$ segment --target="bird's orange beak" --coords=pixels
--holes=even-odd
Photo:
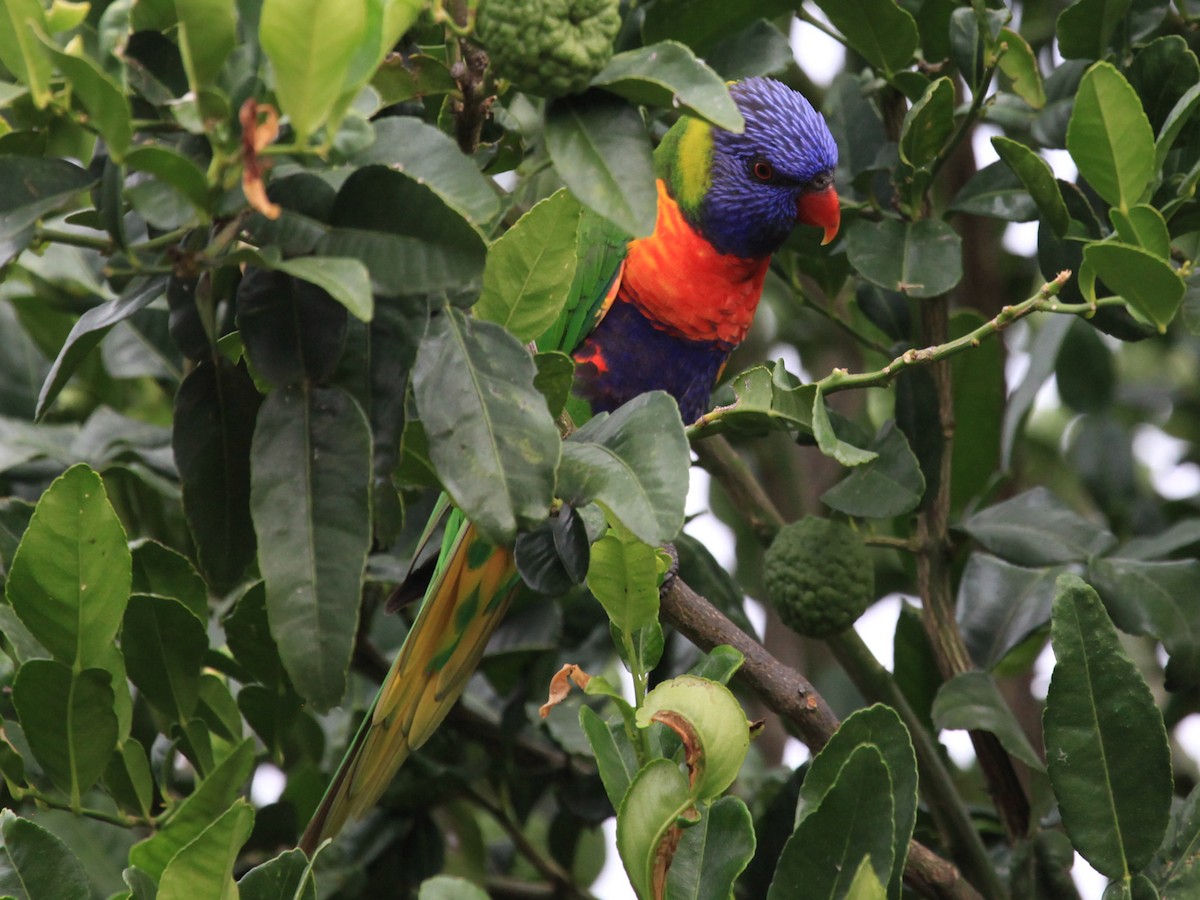
[[[818,192],[801,194],[797,203],[797,222],[813,225],[823,229],[824,233],[822,244],[827,244],[833,240],[839,230],[840,220],[840,202],[835,190],[832,186]]]

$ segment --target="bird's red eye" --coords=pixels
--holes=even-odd
[[[754,162],[752,169],[754,177],[763,182],[769,182],[774,176],[774,171],[772,165],[768,162],[764,160],[759,160]]]

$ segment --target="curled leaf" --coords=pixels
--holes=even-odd
[[[547,702],[539,708],[539,716],[544,719],[549,715],[551,709],[563,702],[569,694],[572,682],[582,690],[587,690],[591,677],[577,665],[569,663],[563,665],[560,669],[552,678],[549,689]]]
[[[242,185],[244,194],[249,205],[268,219],[278,219],[282,211],[280,206],[269,200],[263,179],[269,164],[259,157],[260,152],[275,140],[279,131],[279,115],[276,109],[268,104],[259,105],[253,98],[248,98],[243,104],[239,112],[239,119],[242,129],[241,147],[243,168]]]

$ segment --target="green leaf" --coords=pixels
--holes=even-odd
[[[890,874],[882,873],[888,880],[890,896],[899,898],[908,844],[915,826],[918,804],[917,788],[918,780],[916,758],[908,731],[896,712],[889,707],[877,704],[857,711],[845,719],[827,744],[814,759],[802,785],[795,816],[797,825],[823,806],[829,793],[837,787],[843,768],[861,747],[871,747],[878,751],[886,767],[890,780],[895,826]]]
[[[0,895],[28,900],[90,900],[93,895],[85,870],[67,845],[52,833],[31,821],[18,817],[9,808],[0,812],[0,835],[3,839],[0,848]]]
[[[1081,517],[1062,501],[1044,488],[1038,487],[976,513],[963,523],[963,528],[976,540],[991,552],[1018,564],[1033,566],[1082,561],[1109,549],[1117,543],[1115,537],[1104,528]]]
[[[933,297],[946,292],[958,284],[962,277],[961,240],[951,227],[941,220],[923,219],[915,223],[886,218],[876,223],[860,218],[847,229],[848,253],[851,264],[868,280],[881,287],[919,298]]]
[[[932,712],[934,726],[938,729],[984,730],[994,734],[1008,753],[1035,770],[1043,772],[1044,766],[1011,710],[1005,702],[992,676],[984,672],[964,672],[942,684],[934,701]]]
[[[320,287],[362,321],[370,321],[374,313],[374,304],[370,276],[366,267],[359,259],[313,256],[273,261],[270,267]]]
[[[1006,399],[1005,352],[999,342],[985,341],[968,353],[959,354],[951,359],[950,366],[954,400],[954,414],[957,425],[952,448],[951,489],[952,509],[956,514],[984,492],[999,465],[1003,415]],[[984,317],[974,310],[961,310],[951,315],[949,338],[955,339],[965,335],[984,323]]]
[[[639,111],[626,102],[596,94],[569,96],[552,101],[546,115],[545,140],[547,149],[559,175],[570,190],[579,200],[635,237],[646,236],[654,230],[657,202],[650,142]]]
[[[1184,802],[1176,805],[1171,818],[1166,836],[1149,868],[1155,882],[1166,897],[1186,897],[1200,886],[1200,787],[1193,787]]]
[[[1128,302],[1131,307],[1156,325],[1160,333],[1164,333],[1178,310],[1187,287],[1177,271],[1163,259],[1139,247],[1121,243],[1106,242],[1089,244],[1084,249],[1084,264],[1111,289]],[[1089,294],[1085,276],[1082,272],[1080,276],[1085,296]]]
[[[374,121],[375,140],[371,146],[354,156],[353,162],[357,165],[379,164],[394,167],[434,192],[449,206],[474,224],[482,226],[491,221],[499,211],[500,205],[494,185],[480,171],[471,159],[460,152],[456,143],[439,129],[411,116],[391,116]]]
[[[1071,220],[1059,186],[1048,163],[1031,148],[1014,140],[1001,136],[991,138],[992,145],[1004,163],[1016,173],[1037,205],[1043,217],[1059,236],[1065,235]]]
[[[104,772],[104,784],[108,791],[121,806],[134,815],[148,818],[153,814],[154,784],[145,749],[136,738],[127,738],[115,751]]]
[[[120,626],[130,590],[130,556],[124,531],[108,499],[99,475],[81,463],[69,469],[51,484],[40,500],[11,565],[5,588],[7,600],[33,635],[61,662],[79,669],[102,665]]]
[[[28,87],[35,106],[39,109],[44,109],[50,101],[52,93],[49,85],[53,74],[51,64],[36,36],[35,29],[44,32],[48,29],[42,5],[38,0],[7,0],[0,10],[0,61],[22,83]]]
[[[1155,170],[1161,169],[1176,139],[1191,119],[1196,110],[1200,105],[1200,84],[1195,84],[1183,94],[1169,112],[1157,137],[1155,149]]]
[[[317,242],[313,253],[326,257],[355,257],[366,266],[379,293],[390,296],[429,294],[477,285],[485,263],[486,247],[480,234],[429,187],[400,172],[381,166],[369,166],[355,170],[340,187],[329,219],[334,228]],[[395,215],[395,210],[405,209],[406,215]]]
[[[18,255],[29,243],[32,237],[32,227],[39,218],[64,206],[74,197],[94,184],[96,179],[85,170],[69,162],[32,156],[11,155],[5,157],[5,164],[0,170],[0,265],[5,264]],[[41,12],[37,0],[21,0],[30,3]],[[3,10],[10,11],[15,7],[6,4]],[[5,19],[0,15],[0,29]]]
[[[852,882],[846,894],[846,900],[884,900],[887,896],[886,889],[880,880],[873,867],[870,856],[863,858],[859,865]]]
[[[817,387],[812,384],[803,385],[778,362],[754,367],[734,377],[729,384],[736,399],[732,404],[720,406],[702,416],[687,429],[689,438],[694,439],[722,433],[756,436],[775,430],[812,432],[812,408]]]
[[[271,62],[275,78],[274,89],[282,110],[289,118],[298,144],[302,144],[329,118],[343,90],[353,56],[361,43],[366,25],[366,4],[332,2],[328,0],[264,0],[259,18],[259,42]]]
[[[237,16],[234,0],[174,0],[179,22],[180,49],[189,84],[197,92],[215,82],[227,57],[237,45]]]
[[[619,808],[630,783],[638,772],[636,754],[622,719],[607,722],[588,706],[581,706],[579,716],[580,723],[594,754],[598,771],[607,796],[614,809]]]
[[[1130,7],[1130,0],[1079,0],[1059,14],[1056,27],[1061,54],[1068,59],[1101,59],[1106,55],[1112,39]]]
[[[139,146],[129,151],[124,158],[124,164],[129,170],[144,172],[171,186],[192,204],[198,211],[207,212],[209,204],[209,187],[205,174],[194,161],[166,145],[152,144]]]
[[[1080,412],[1101,412],[1113,402],[1115,383],[1115,374],[1111,352],[1094,329],[1081,320],[1075,320],[1068,332],[1058,354],[1055,371],[1056,380],[1061,399],[1071,408]]]
[[[822,453],[835,459],[844,466],[851,467],[862,465],[877,459],[879,454],[874,451],[862,449],[842,440],[834,431],[825,403],[823,392],[818,388],[813,399],[812,414],[813,432]]]
[[[1026,39],[1012,28],[1001,28],[1000,39],[1005,51],[999,60],[999,69],[1011,80],[1013,92],[1034,109],[1040,109],[1046,104],[1046,96],[1036,56]]]
[[[234,900],[240,895],[233,879],[233,870],[239,851],[250,835],[254,819],[254,810],[246,800],[239,798],[232,807],[175,855],[162,873],[156,900],[193,900],[197,896]]]
[[[1048,623],[1054,592],[1054,581],[1063,570],[1059,568],[1023,568],[984,553],[974,553],[969,558],[960,579],[957,597],[957,619],[972,660],[988,670],[995,669],[1007,655],[1034,632]]]
[[[357,403],[343,389],[294,385],[271,392],[258,414],[251,454],[251,511],[259,545],[258,561],[266,587],[268,616],[281,658],[299,694],[320,711],[341,701],[356,631],[363,573],[370,542],[370,506],[371,458],[369,425]]]
[[[1004,161],[1000,160],[989,165],[975,173],[955,197],[949,210],[1017,222],[1029,221],[1037,217],[1037,207],[1024,184]]]
[[[588,588],[603,607],[614,627],[623,633],[630,634],[657,621],[659,605],[657,559],[654,549],[627,533],[623,535],[615,531],[610,531],[592,545],[587,575]]]
[[[654,722],[661,722],[679,734],[687,749],[690,789],[697,800],[711,800],[722,794],[736,779],[749,748],[749,725],[741,706],[728,688],[717,682],[691,675],[682,675],[660,683],[648,693],[636,714],[636,723],[644,729]]]
[[[913,103],[902,123],[899,147],[900,158],[915,169],[928,169],[938,157],[954,129],[955,91],[950,77],[942,77],[931,83],[917,102]]]
[[[1111,221],[1123,243],[1139,246],[1165,261],[1170,260],[1170,237],[1165,219],[1157,209],[1147,204],[1140,204],[1130,208],[1126,213],[1112,207],[1109,211]]]
[[[642,27],[643,43],[650,44],[667,39],[676,40],[700,52],[706,52],[710,46],[758,19],[769,18],[785,13],[791,13],[796,6],[788,0],[757,0],[753,3],[728,3],[723,0],[664,0],[648,7]]]
[[[200,688],[200,674],[209,645],[204,623],[180,602],[169,597],[132,596],[125,613],[122,647],[129,676],[144,697],[161,712],[181,723],[187,722],[194,712]]]
[[[517,529],[532,527],[547,516],[554,493],[554,471],[560,455],[560,439],[543,397],[533,387],[535,368],[531,357],[515,339],[496,324],[471,320],[452,307],[446,307],[430,321],[428,333],[419,350],[413,372],[415,398],[428,441],[431,459],[447,492],[488,539],[497,544],[510,543]]]
[[[1075,575],[1062,575],[1058,581],[1052,619],[1052,640],[1056,661],[1047,696],[1044,721],[1047,767],[1066,831],[1077,851],[1096,869],[1112,879],[1124,879],[1149,863],[1167,827],[1172,791],[1170,752],[1162,719],[1150,691],[1134,663],[1126,653],[1095,592]]]
[[[224,357],[203,361],[185,377],[176,394],[172,445],[181,483],[183,508],[196,550],[197,565],[218,594],[230,589],[240,578],[255,555],[255,536],[250,514],[250,454],[255,415],[262,400],[244,367],[231,365]]]
[[[705,53],[705,62],[725,80],[735,80],[781,72],[793,62],[794,58],[787,38],[774,23],[760,18],[743,29],[731,33]]]
[[[28,660],[20,669],[13,684],[12,697],[33,755],[54,783],[68,795],[73,808],[79,808],[84,794],[101,776],[117,743],[118,728],[111,674],[105,669],[87,668],[77,672],[57,660]]]
[[[574,361],[568,354],[553,351],[535,354],[534,359],[537,370],[534,380],[534,386],[546,400],[551,415],[556,418],[561,414],[570,396],[574,378]]]
[[[132,281],[118,297],[87,310],[75,323],[64,341],[39,393],[36,414],[39,418],[44,416],[65,385],[91,352],[114,326],[130,318],[164,295],[167,279],[159,276]]]
[[[182,801],[165,826],[133,847],[129,854],[130,864],[143,870],[153,878],[160,879],[168,865],[180,851],[203,833],[205,829],[225,814],[238,797],[254,766],[254,740],[248,739],[239,744],[205,777],[191,794]]]
[[[316,900],[316,886],[312,871],[312,864],[302,850],[292,848],[253,868],[238,880],[239,900]]]
[[[488,900],[488,895],[476,885],[464,878],[447,875],[439,875],[421,882],[417,900]]]
[[[724,129],[740,133],[744,126],[744,120],[720,76],[694,55],[690,48],[676,41],[667,40],[614,55],[607,64],[592,80],[591,85],[602,87],[635,103],[669,108],[680,106]]]
[[[847,40],[851,47],[859,53],[873,66],[889,77],[897,71],[907,67],[920,43],[917,25],[911,14],[891,0],[817,0],[817,5]]]
[[[131,545],[132,557],[132,591],[139,594],[152,594],[177,600],[202,622],[208,619],[207,590],[205,584],[188,559],[178,552],[151,540],[141,540]]]
[[[695,818],[692,797],[686,779],[675,762],[660,758],[652,760],[640,770],[630,785],[618,809],[616,842],[618,851],[634,889],[641,898],[654,896],[653,887],[660,848],[670,828],[678,828],[677,822],[683,817]],[[671,853],[665,861],[669,863]]]
[[[1166,667],[1168,689],[1175,690],[1200,682],[1200,598],[1193,588],[1200,580],[1200,562],[1194,559],[1154,562],[1115,558],[1099,559],[1089,566],[1088,580],[1102,597],[1107,611],[1117,626],[1129,634],[1150,635],[1162,642],[1171,657]]]
[[[684,831],[668,874],[667,896],[694,898],[698,900],[726,900],[733,895],[734,883],[753,857],[756,843],[752,817],[744,801],[736,796],[724,796],[707,805],[700,806],[701,820]]]
[[[852,516],[886,518],[911,512],[919,505],[925,490],[925,481],[918,462],[903,433],[896,428],[894,420],[886,423],[868,449],[877,454],[875,458],[856,468],[845,478],[824,493],[820,500],[832,508]]]
[[[38,37],[49,55],[70,84],[72,92],[87,111],[87,121],[103,136],[110,158],[120,164],[132,140],[131,114],[127,98],[117,83],[90,58],[66,53],[40,32]]]
[[[1138,95],[1116,68],[1107,62],[1100,62],[1088,69],[1079,85],[1067,132],[1067,146],[1082,175],[1104,200],[1124,211],[1139,200],[1156,174],[1154,166],[1154,136]]]
[[[558,475],[558,494],[577,509],[593,501],[601,503],[631,532],[646,543],[656,547],[673,540],[683,527],[690,451],[675,401],[662,391],[654,391],[636,397],[608,415],[599,414],[569,436],[563,444],[563,456]]]
[[[477,318],[497,323],[522,342],[534,340],[558,318],[570,297],[577,262],[576,243],[581,208],[577,200],[566,190],[561,190],[537,204],[525,214],[489,248],[483,278],[483,289],[474,311]]]
[[[380,102],[386,106],[421,97],[460,93],[459,87],[444,62],[426,54],[415,53],[407,56],[398,55],[384,59],[372,77],[370,84],[380,94]],[[377,136],[383,122],[375,121]]]
[[[861,860],[869,857],[880,882],[889,877],[894,861],[895,814],[889,770],[877,745],[867,744],[856,747],[850,754],[816,807],[801,820],[783,849],[767,899],[778,900],[793,896],[797,885],[804,885],[804,896],[813,900],[832,900],[844,897],[853,881]]]

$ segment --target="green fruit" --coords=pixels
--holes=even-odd
[[[612,43],[620,27],[619,0],[487,0],[478,18],[478,35],[488,51],[494,71],[522,90],[548,98],[582,91],[612,57]]]
[[[786,625],[802,635],[823,639],[845,630],[864,612],[874,599],[874,573],[870,555],[858,535],[847,525],[827,519],[808,517],[782,528],[764,557],[764,582],[768,596]]]

